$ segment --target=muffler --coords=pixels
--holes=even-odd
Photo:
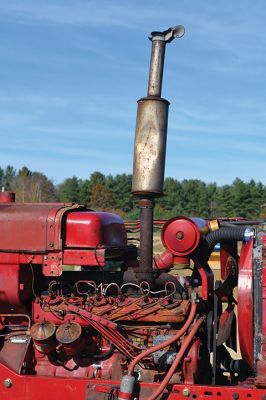
[[[134,151],[134,159],[132,189],[132,193],[140,198],[140,219],[141,223],[140,238],[140,252],[139,281],[147,281],[151,284],[153,280],[152,264],[153,260],[153,220],[154,198],[163,195],[166,146],[168,115],[169,102],[165,99],[161,97],[165,52],[166,43],[170,43],[173,39],[182,37],[185,31],[184,27],[180,25],[162,32],[152,32],[150,38],[152,45],[148,89],[148,96],[138,100],[138,105]]]

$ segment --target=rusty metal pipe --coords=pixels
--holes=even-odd
[[[165,48],[166,42],[163,40],[152,40],[152,46],[149,77],[148,90],[148,97],[150,96],[161,97],[162,84],[163,76],[164,61],[165,53]]]
[[[148,97],[142,98],[138,101],[138,108],[135,137],[133,174],[132,187],[132,193],[138,196],[144,197],[145,195],[152,196],[161,196],[163,192],[165,162],[167,127],[169,102],[161,97],[165,51],[165,47],[166,43],[170,43],[175,38],[183,36],[184,30],[183,26],[178,26],[162,32],[152,32],[150,38],[152,44],[149,79],[148,88]]]
[[[141,198],[140,203],[140,218],[141,222],[140,243],[140,258],[139,281],[147,280],[149,283],[153,283],[153,219],[154,197],[161,196],[163,192],[165,161],[167,129],[169,102],[161,97],[163,74],[165,51],[165,45],[173,40],[174,38],[183,36],[184,30],[183,26],[178,26],[162,32],[152,32],[150,38],[152,45],[149,77],[148,90],[148,97],[139,99],[138,104],[134,151],[134,160],[132,186],[132,193]]]
[[[157,97],[161,97],[161,93],[163,77],[163,73],[165,52],[165,47],[166,43],[170,43],[174,39],[178,37],[182,37],[185,31],[183,26],[179,25],[175,27],[162,32],[152,32],[150,39],[152,41],[152,45],[151,56],[149,77],[148,90],[148,97],[153,96]]]
[[[140,199],[140,218],[141,222],[140,231],[140,251],[139,274],[139,281],[146,281],[150,284],[153,284],[153,271],[152,267],[153,261],[153,220],[154,200],[150,198]]]

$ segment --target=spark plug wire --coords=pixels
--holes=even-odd
[[[178,340],[187,330],[192,323],[195,317],[196,313],[197,306],[195,302],[193,302],[191,306],[190,314],[189,314],[188,318],[182,328],[173,336],[169,339],[164,342],[157,345],[149,348],[144,351],[132,360],[128,368],[128,375],[133,375],[135,366],[145,357],[170,345]]]

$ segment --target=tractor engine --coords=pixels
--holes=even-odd
[[[103,400],[112,399],[141,400],[197,398],[206,399],[266,399],[266,315],[266,224],[262,221],[247,221],[239,218],[208,220],[193,217],[177,216],[163,223],[161,237],[164,252],[154,255],[153,248],[154,205],[156,197],[163,195],[164,168],[166,147],[167,121],[169,102],[161,97],[164,57],[166,44],[184,35],[184,27],[178,26],[162,32],[151,32],[152,47],[148,95],[139,100],[136,128],[132,193],[139,198],[140,218],[138,225],[140,232],[139,245],[132,244],[130,232],[133,228],[113,213],[93,211],[74,203],[16,203],[14,194],[7,192],[0,193],[0,399],[32,400],[57,399],[61,397],[65,400]],[[215,276],[208,263],[214,248],[220,244],[220,268]]]
[[[250,384],[265,387],[264,368],[265,352],[263,342],[265,323],[262,311],[264,304],[263,294],[266,234],[265,225],[259,223],[251,228],[245,220],[209,221],[198,218],[177,217],[165,222],[162,229],[162,242],[166,250],[161,254],[153,257],[149,280],[143,280],[138,249],[127,241],[126,226],[119,216],[112,214],[88,210],[74,204],[25,204],[1,202],[0,207],[1,232],[0,275],[1,334],[0,363],[4,370],[4,384],[8,384],[7,377],[12,374],[24,377],[85,380],[91,398],[104,399],[107,393],[113,393],[116,398],[133,398],[159,398],[162,393],[179,385],[213,385],[239,387],[244,380],[246,392]],[[207,262],[216,243],[220,243],[220,276],[214,284],[214,275]],[[243,242],[239,257],[238,252],[239,242]],[[156,397],[151,397],[156,389],[160,392]],[[77,271],[72,265],[82,266]]]

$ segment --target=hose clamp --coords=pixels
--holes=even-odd
[[[249,242],[252,238],[253,240],[254,234],[254,229],[248,228],[246,228],[244,232],[244,238],[245,242]]]

